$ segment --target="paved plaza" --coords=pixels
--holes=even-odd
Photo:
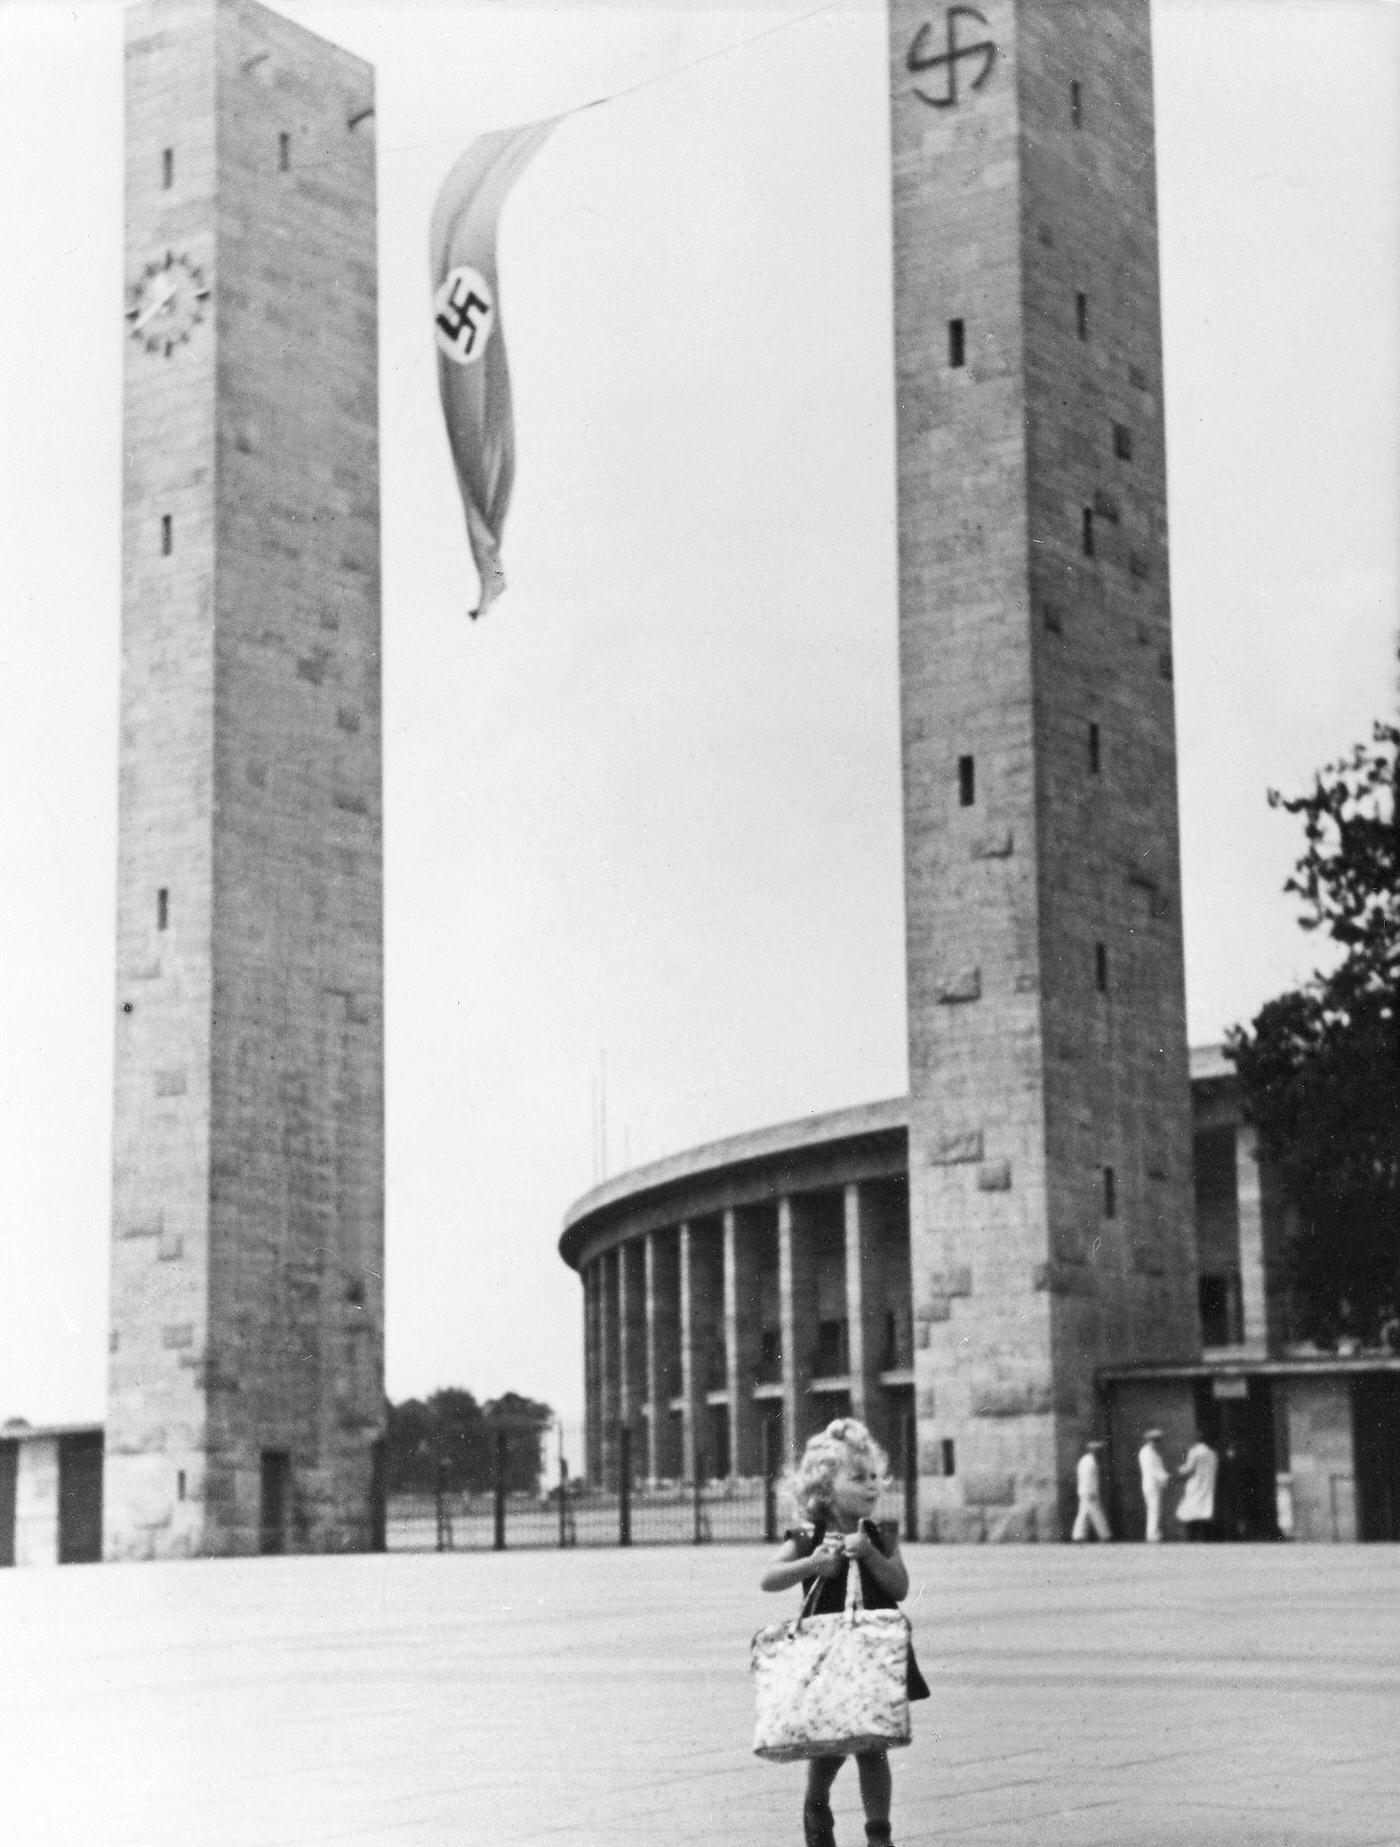
[[[0,1574],[5,1754],[2,1838],[12,1847],[311,1847],[312,1842],[394,1847],[800,1847],[800,1766],[770,1767],[749,1755],[748,1634],[789,1603],[756,1590],[761,1548],[718,1547],[272,1560],[14,1571]],[[1400,1847],[1400,1549],[1169,1547],[910,1549],[910,1612],[933,1699],[917,1708],[915,1742],[894,1757],[897,1844],[1175,1847]],[[840,1847],[862,1843],[855,1778],[848,1768],[835,1789]]]

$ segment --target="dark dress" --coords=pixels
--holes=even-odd
[[[804,1597],[803,1615],[840,1613],[844,1610],[850,1560],[844,1569],[830,1579],[816,1578],[809,1581]],[[819,1517],[814,1525],[788,1530],[783,1537],[795,1545],[795,1557],[807,1558],[821,1545],[827,1530],[825,1520]],[[867,1566],[859,1564],[862,1599],[867,1608],[880,1609],[898,1608],[897,1600],[877,1582]],[[911,1701],[930,1697],[930,1690],[917,1664],[911,1640],[907,1658],[907,1694]],[[880,1554],[889,1552],[880,1528],[874,1521],[862,1520],[859,1524]]]

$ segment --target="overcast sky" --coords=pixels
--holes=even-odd
[[[426,4],[288,1],[279,10],[374,62],[378,79],[386,817],[389,1387],[396,1398],[448,1383],[543,1396],[572,1420],[582,1404],[579,1289],[555,1250],[563,1211],[599,1177],[598,1106],[605,1079],[608,1172],[729,1133],[905,1089],[899,808],[886,54],[882,5]],[[1172,558],[1190,1034],[1204,1043],[1307,974],[1315,953],[1280,890],[1298,846],[1295,824],[1265,808],[1266,787],[1295,788],[1394,708],[1400,441],[1400,14],[1390,0],[1157,0],[1154,6]],[[113,0],[0,0],[0,690],[0,1418],[95,1419],[103,1412],[112,1057],[122,269],[121,7]],[[604,96],[618,99],[564,123],[511,195],[501,241],[501,295],[516,392],[519,475],[505,551],[508,592],[482,624],[436,400],[426,249],[428,212],[441,177],[472,135]]]

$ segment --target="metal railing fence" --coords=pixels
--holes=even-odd
[[[779,1491],[779,1458],[770,1451],[764,1476],[707,1479],[705,1457],[700,1457],[697,1479],[638,1483],[634,1478],[632,1432],[624,1425],[617,1429],[618,1488],[604,1491],[570,1475],[562,1431],[552,1443],[555,1480],[550,1488],[536,1493],[506,1492],[502,1450],[494,1488],[390,1495],[385,1532],[389,1551],[454,1551],[719,1543],[775,1543],[794,1517]],[[880,1507],[881,1517],[897,1519],[903,1533],[917,1532],[916,1482],[907,1470],[890,1481]]]

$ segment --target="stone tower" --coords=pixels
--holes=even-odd
[[[154,0],[127,13],[123,593],[114,1180],[104,1549],[111,1558],[366,1548],[378,1539],[378,1454],[383,1415],[383,1080],[380,627],[373,80],[368,66],[247,0]]]
[[[908,996],[911,1094],[910,1201],[921,1509],[924,1528],[944,1537],[1060,1537],[1078,1445],[1095,1428],[1094,1367],[1108,1360],[1189,1357],[1196,1344],[1190,1123],[1177,827],[1150,34],[1147,0],[986,0],[979,8],[890,0]]]

